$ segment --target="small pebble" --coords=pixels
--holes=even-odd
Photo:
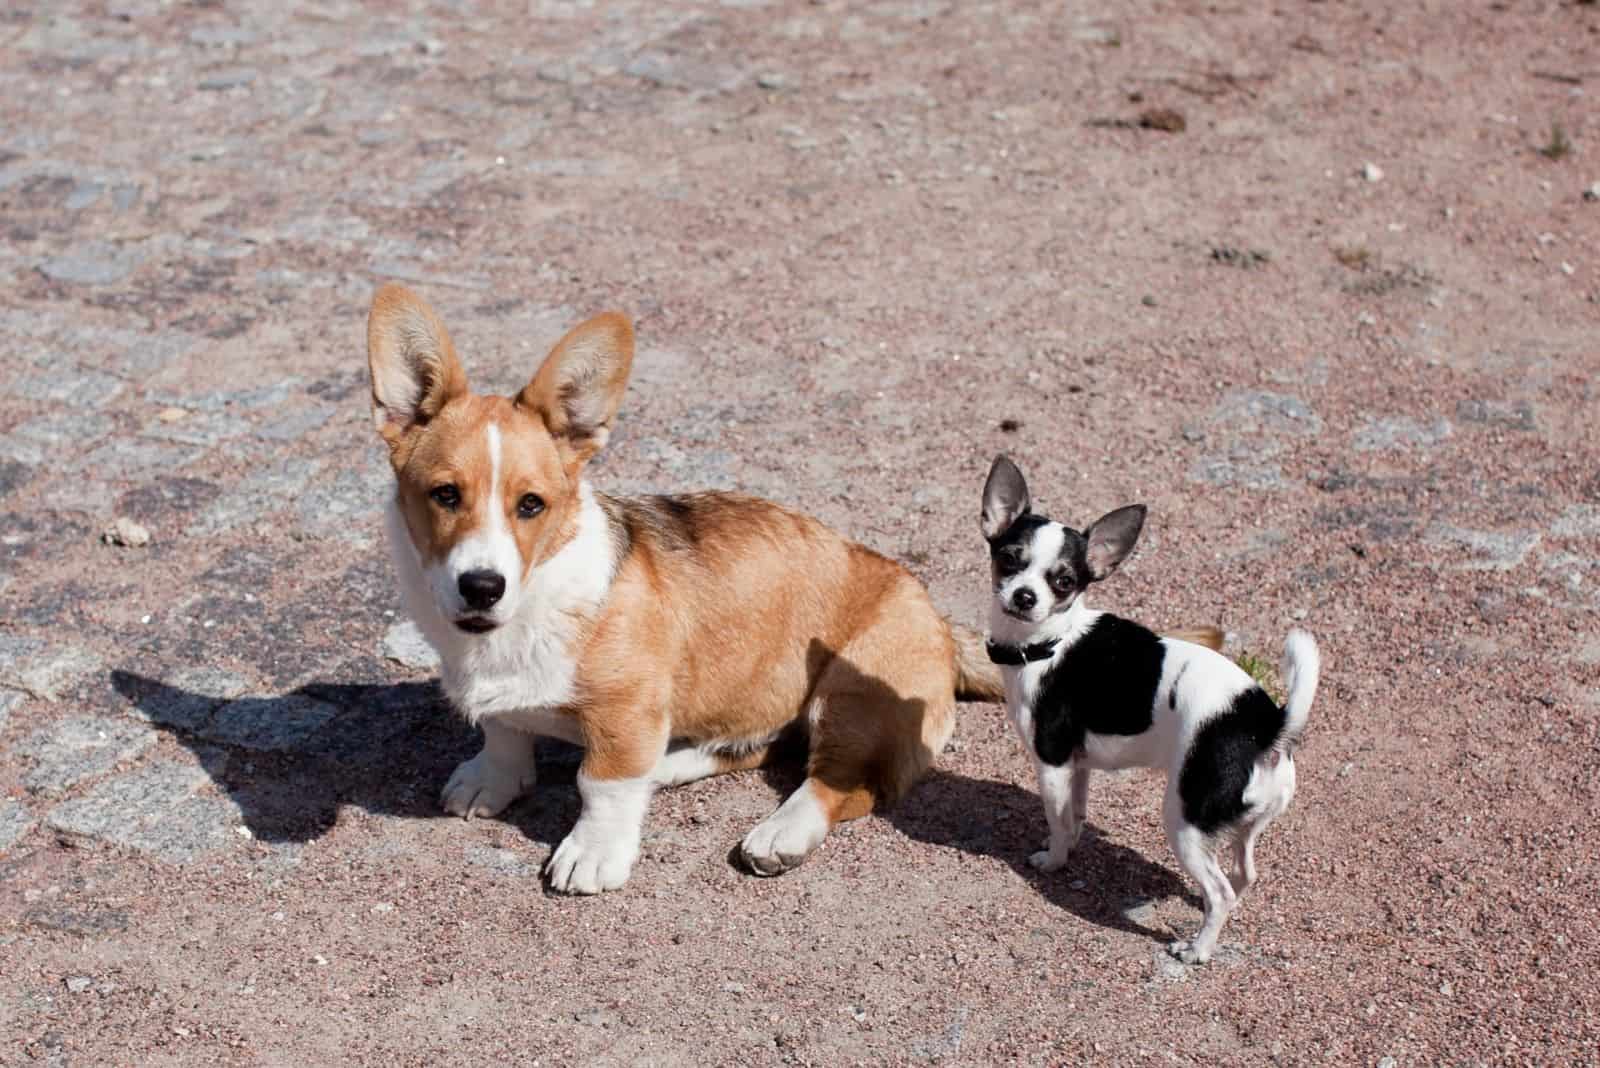
[[[1582,196],[1585,201],[1595,202],[1600,200],[1600,180],[1590,186],[1583,192]]]
[[[129,547],[143,547],[151,542],[151,533],[145,526],[128,517],[118,517],[102,532],[102,540],[109,545]]]
[[[1382,169],[1374,163],[1368,162],[1363,165],[1361,173],[1363,178],[1369,182],[1378,182],[1384,177],[1384,173]]]
[[[86,992],[92,987],[92,979],[86,976],[74,976],[66,979],[65,984],[68,991],[74,994],[81,994]]]

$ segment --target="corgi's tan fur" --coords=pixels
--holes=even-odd
[[[633,351],[632,327],[620,313],[601,314],[565,335],[516,398],[475,396],[442,321],[418,295],[392,284],[377,292],[369,319],[369,356],[376,427],[389,448],[398,488],[388,524],[411,613],[441,655],[444,686],[461,713],[484,727],[485,749],[450,777],[443,802],[458,815],[494,815],[532,786],[534,735],[549,733],[585,747],[578,780],[584,808],[577,825],[551,858],[549,874],[556,889],[587,894],[622,885],[635,859],[649,792],[656,786],[760,764],[780,737],[802,737],[808,746],[807,780],[740,846],[744,861],[759,874],[776,874],[801,862],[833,825],[900,798],[943,747],[951,734],[956,697],[1001,699],[1000,677],[973,634],[953,632],[918,581],[898,564],[791,510],[727,492],[624,500],[595,493],[584,480],[584,464],[604,445],[624,393]]]

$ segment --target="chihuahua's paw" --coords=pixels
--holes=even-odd
[[[1055,872],[1066,866],[1069,856],[1069,851],[1054,852],[1047,847],[1030,855],[1028,862],[1032,867],[1042,872]]]
[[[1210,958],[1210,952],[1203,947],[1198,947],[1192,942],[1185,940],[1179,940],[1171,943],[1168,947],[1169,952],[1185,964],[1206,964]]]
[[[546,868],[552,889],[565,893],[589,895],[621,887],[627,880],[640,851],[637,838],[620,840],[614,835],[585,826],[580,817],[580,822],[555,850]]]
[[[534,785],[535,775],[532,767],[521,773],[491,762],[483,751],[476,756],[460,764],[454,771],[441,792],[441,802],[447,812],[469,819],[479,816],[490,817],[497,815]]]
[[[829,820],[806,782],[773,813],[749,832],[740,845],[740,857],[752,873],[763,876],[775,876],[798,866],[824,839],[829,828]]]

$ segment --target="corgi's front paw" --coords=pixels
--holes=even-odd
[[[640,852],[638,838],[617,837],[614,829],[597,829],[584,823],[582,818],[557,848],[549,861],[546,869],[552,889],[565,893],[589,895],[621,887],[627,880]]]
[[[534,785],[535,775],[531,766],[524,771],[511,770],[490,760],[486,750],[456,767],[440,794],[446,812],[468,819],[480,816],[489,817],[496,816]]]

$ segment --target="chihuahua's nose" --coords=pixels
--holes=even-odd
[[[1022,587],[1015,591],[1012,598],[1013,606],[1019,611],[1025,612],[1030,611],[1034,608],[1037,602],[1037,597],[1033,590],[1027,587]]]
[[[503,596],[506,584],[505,578],[497,572],[485,569],[469,571],[461,574],[458,580],[458,589],[467,607],[477,611],[485,611],[493,607]]]

